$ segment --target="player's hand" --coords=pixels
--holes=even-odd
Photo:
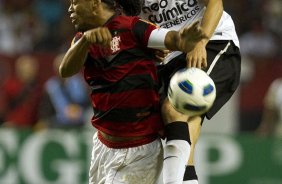
[[[197,43],[203,39],[207,39],[208,38],[205,34],[200,26],[200,25],[199,21],[197,21],[192,24],[186,27],[179,31],[179,34],[180,40],[178,44],[179,49],[184,52],[188,53],[189,52],[194,48]]]
[[[110,47],[112,38],[112,36],[108,28],[104,27],[97,27],[99,28],[92,29],[85,32],[84,35],[87,41],[92,44],[99,44],[104,47]]]
[[[155,53],[155,57],[156,57],[158,62],[163,62],[165,58],[170,52],[170,50],[156,50]]]
[[[199,41],[191,51],[187,53],[186,58],[187,63],[187,67],[196,67],[202,69],[207,67],[207,58],[206,47],[205,49],[206,44],[201,41]]]

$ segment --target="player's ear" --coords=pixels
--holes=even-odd
[[[91,7],[95,9],[97,9],[97,7],[101,4],[101,0],[90,0],[91,2]]]
[[[101,0],[89,0],[91,1],[90,5],[93,12],[94,13],[96,13],[98,8],[101,4]]]

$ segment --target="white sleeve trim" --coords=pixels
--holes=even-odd
[[[165,44],[165,39],[166,35],[170,30],[162,28],[158,28],[158,29],[153,30],[151,33],[149,38],[147,47],[157,49],[166,49]]]

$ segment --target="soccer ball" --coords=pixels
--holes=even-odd
[[[173,107],[178,111],[184,114],[191,116],[200,115],[208,111],[212,106],[216,96],[216,89],[213,80],[209,77],[207,73],[200,69],[196,68],[185,68],[176,72],[172,77],[170,81],[168,92],[168,98]]]

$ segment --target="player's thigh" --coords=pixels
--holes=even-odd
[[[92,152],[91,163],[89,173],[89,184],[105,184],[107,183],[107,179],[111,173],[112,169],[116,169],[122,166],[123,165],[126,158],[127,157],[128,149],[116,149],[110,148],[103,144],[97,137],[97,133],[96,133],[93,138],[93,148]]]
[[[108,159],[110,152],[106,149],[109,149],[99,141],[97,137],[97,133],[95,133],[93,137],[93,145],[91,159],[90,167],[89,172],[89,184],[104,184],[106,178],[104,173],[105,169],[106,171],[105,164]]]
[[[124,163],[118,168],[113,168],[110,172],[108,176],[105,184],[155,184],[158,179],[162,169],[163,157],[163,151],[160,139],[148,144],[132,148],[129,148]]]
[[[175,110],[175,109],[171,104],[168,99],[167,97],[163,102],[162,105],[162,116],[165,123],[166,124],[167,124],[177,121],[181,121],[185,122],[187,121],[189,116],[179,112]]]

